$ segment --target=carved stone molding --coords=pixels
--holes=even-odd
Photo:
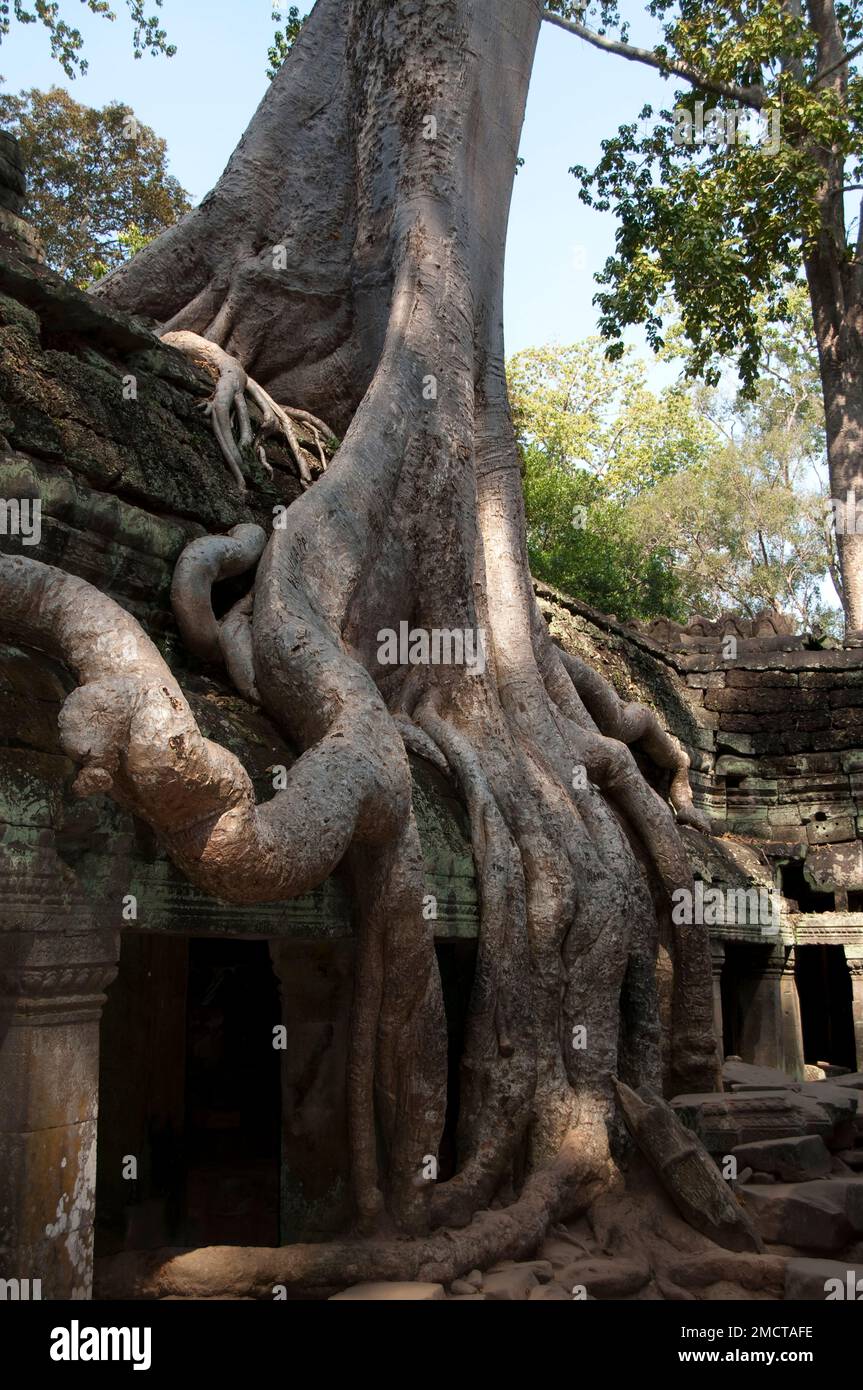
[[[117,974],[119,955],[119,935],[114,932],[92,930],[76,932],[5,932],[0,935],[0,1008],[8,1021],[19,1025],[38,1026],[98,1020],[105,1000],[105,991]]]

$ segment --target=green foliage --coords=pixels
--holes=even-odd
[[[528,350],[517,355],[508,363],[508,379],[516,426],[523,454],[529,557],[534,574],[617,617],[684,616],[680,585],[669,546],[645,546],[635,521],[633,502],[662,479],[703,459],[710,441],[710,430],[694,411],[686,393],[672,387],[658,395],[647,389],[643,365],[630,355],[615,364],[608,361],[597,338],[569,346]]]
[[[524,484],[530,564],[535,575],[619,618],[718,616],[728,609],[750,617],[766,608],[792,614],[803,627],[837,629],[837,613],[823,600],[824,578],[836,569],[821,480],[824,463],[823,410],[804,290],[798,286],[787,292],[790,326],[769,323],[763,306],[756,306],[759,335],[764,345],[757,382],[752,396],[686,378],[656,394],[646,387],[643,366],[628,350],[618,361],[608,361],[600,339],[519,353],[508,365],[510,391],[524,462]],[[690,367],[684,332],[678,321],[668,337]]]
[[[675,98],[674,109],[642,110],[640,122],[626,125],[603,143],[603,156],[594,171],[575,166],[583,200],[597,209],[613,209],[619,220],[616,248],[600,276],[600,327],[618,352],[626,325],[643,322],[650,342],[660,349],[664,340],[663,298],[671,289],[690,346],[689,369],[716,381],[719,360],[735,357],[745,385],[751,389],[757,379],[762,348],[758,305],[766,308],[770,322],[787,316],[786,286],[799,275],[801,258],[823,232],[825,158],[839,159],[846,185],[858,185],[863,177],[863,85],[853,51],[863,35],[863,2],[836,3],[835,13],[850,62],[816,79],[817,41],[809,19],[812,7],[768,0],[653,0],[645,6],[662,33],[653,53],[696,76]],[[759,139],[748,118],[729,127],[728,117],[751,107],[770,114]],[[606,29],[618,29],[611,6],[584,6],[586,23],[606,18]],[[853,241],[843,225],[831,225],[830,236],[839,238],[839,256],[854,257]],[[695,138],[699,101],[703,112],[718,111],[700,142]],[[552,2],[551,8],[575,16],[576,6]]]
[[[689,385],[692,403],[714,430],[714,445],[697,467],[677,471],[639,499],[633,518],[647,546],[670,545],[675,554],[687,611],[716,616],[726,608],[750,617],[766,607],[793,615],[802,627],[837,631],[839,613],[824,601],[824,577],[836,573],[836,559],[825,494],[825,446],[824,417],[817,358],[812,338],[806,290],[800,284],[786,289],[787,323],[771,324],[764,303],[754,305],[758,335],[762,345],[758,376],[752,392],[731,391],[725,386]],[[689,366],[683,335],[678,326],[669,336],[684,352],[684,366]]]
[[[148,127],[137,121],[130,107],[115,101],[98,110],[76,103],[65,89],[55,87],[45,93],[34,89],[16,95],[0,94],[0,122],[19,138],[28,179],[28,193],[25,215],[43,240],[49,265],[82,287],[126,260],[141,246],[183,215],[190,207],[188,194],[167,171],[167,145]]]
[[[57,60],[70,80],[87,71],[88,61],[81,57],[83,38],[79,30],[71,26],[61,17],[59,0],[0,0],[0,44],[8,37],[13,19],[23,24],[42,23],[49,32],[52,56]],[[166,31],[160,28],[158,17],[145,15],[144,0],[125,0],[133,23],[133,53],[137,60],[146,52],[174,56],[177,47],[168,44]],[[90,12],[113,22],[117,15],[107,0],[82,0]],[[161,7],[163,0],[155,0],[156,6]]]
[[[635,533],[625,508],[607,496],[598,480],[583,472],[572,474],[551,465],[541,449],[529,446],[524,451],[524,490],[528,524],[528,551],[531,573],[607,613],[616,614],[621,620],[664,615],[683,620],[685,613],[669,549],[650,552]]]
[[[277,30],[274,35],[273,43],[268,50],[269,65],[266,76],[273,80],[293,47],[304,22],[301,18],[297,6],[291,6],[283,17],[280,9],[274,6],[272,16],[273,22],[280,23],[284,16],[285,30]]]

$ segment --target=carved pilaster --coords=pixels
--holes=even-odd
[[[845,957],[851,978],[852,992],[852,1009],[855,1040],[857,1070],[863,1070],[863,950],[859,947],[854,948],[845,946]]]
[[[794,947],[782,944],[765,953],[754,947],[752,954],[752,966],[745,979],[744,1019],[740,1053],[745,1061],[777,1069],[799,1080],[805,1078],[801,1015],[794,971],[795,959]]]
[[[0,933],[0,1007],[8,1024],[35,1027],[73,1023],[98,1022],[105,999],[105,991],[116,975],[119,949],[118,933],[96,930],[66,934],[9,932]]]
[[[65,912],[48,925],[43,914],[36,930],[10,929],[5,902],[0,933],[0,1278],[40,1279],[43,1299],[89,1298],[91,1292],[99,1068],[99,1019],[106,989],[118,970],[119,935],[85,926],[80,901],[74,908],[66,898]],[[29,905],[22,890],[14,907],[19,921],[39,919],[38,887],[35,883]]]
[[[725,963],[725,943],[721,940],[712,938],[710,944],[712,972],[714,1019],[714,1026],[720,1060],[725,1058],[723,1019],[722,983],[722,974]]]

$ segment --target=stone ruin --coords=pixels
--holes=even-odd
[[[56,716],[72,680],[57,662],[24,647],[0,648],[0,1279],[40,1278],[42,1298],[90,1298],[115,1256],[167,1246],[278,1245],[342,1232],[349,1220],[344,1076],[353,970],[349,891],[338,874],[304,899],[237,908],[206,898],[173,867],[148,830],[103,797],[79,803],[69,795],[73,769],[59,747]],[[684,829],[713,953],[716,1026],[725,1057],[725,1092],[711,1096],[623,1097],[623,1107],[655,1171],[687,1154],[704,1201],[719,1171],[748,1234],[729,1243],[697,1233],[670,1197],[662,1210],[669,1237],[661,1259],[647,1236],[647,1174],[634,1167],[631,1189],[568,1228],[553,1229],[534,1259],[409,1289],[347,1290],[336,1297],[523,1299],[712,1297],[825,1298],[825,1282],[863,1264],[863,981],[863,649],[797,637],[778,622],[623,625],[537,582],[536,594],[556,641],[603,673],[623,698],[649,704],[690,755],[695,803],[711,817],[713,835]],[[203,731],[241,757],[262,800],[293,754],[264,715],[184,650],[169,605],[174,563],[189,539],[247,521],[265,522],[300,491],[286,456],[241,499],[226,486],[218,447],[198,408],[212,383],[141,323],[70,288],[42,264],[38,242],[20,216],[24,182],[14,142],[2,137],[0,162],[0,550],[39,558],[87,578],[135,615],[173,666]],[[475,957],[479,909],[466,813],[437,769],[414,757],[414,786],[453,1052],[457,1056]],[[669,777],[634,746],[644,773],[661,794]],[[454,1162],[451,1116],[439,1155],[442,1178]],[[281,1028],[283,1042],[260,1067],[261,1043]]]

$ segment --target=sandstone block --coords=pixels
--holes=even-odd
[[[831,1155],[821,1137],[816,1135],[806,1135],[745,1144],[736,1147],[732,1152],[739,1164],[748,1166],[760,1173],[771,1174],[785,1183],[804,1182],[827,1177],[831,1170]]]
[[[328,1301],[437,1301],[445,1299],[444,1286],[438,1283],[430,1283],[406,1281],[368,1281],[351,1286],[332,1296]]]

